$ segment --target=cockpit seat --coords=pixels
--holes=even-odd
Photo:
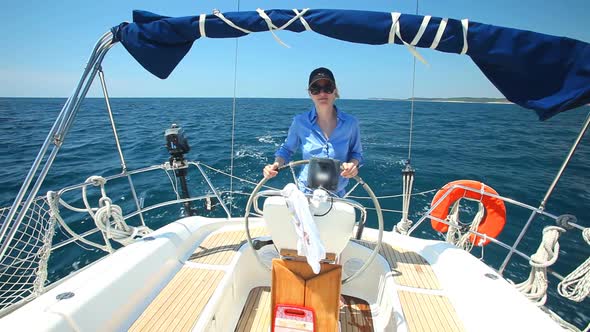
[[[332,253],[338,255],[344,250],[352,234],[355,222],[355,213],[354,209],[351,205],[341,201],[333,201],[329,199],[327,202],[322,202],[317,208],[310,205],[310,208],[319,231],[321,240],[324,246],[326,253]],[[285,249],[297,250],[297,246],[298,236],[292,221],[293,216],[288,207],[285,198],[281,196],[273,196],[266,198],[264,203],[263,218],[274,243],[278,250]]]

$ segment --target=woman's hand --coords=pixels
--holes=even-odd
[[[351,178],[357,175],[358,173],[358,169],[355,163],[353,162],[350,162],[346,163],[342,163],[341,166],[342,171],[340,175],[346,178]]]
[[[263,170],[263,174],[265,178],[269,179],[274,177],[278,174],[279,162],[275,162],[272,164],[266,165]]]

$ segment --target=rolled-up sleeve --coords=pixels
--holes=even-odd
[[[295,117],[290,127],[286,138],[284,142],[275,153],[275,157],[280,157],[285,160],[285,164],[286,163],[290,162],[292,156],[296,151],[300,143],[298,132],[297,117]]]
[[[356,159],[359,163],[359,167],[364,165],[363,151],[360,136],[360,127],[358,122],[355,118],[352,132],[350,146],[350,156],[349,160],[352,159]]]

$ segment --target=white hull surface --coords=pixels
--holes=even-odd
[[[214,236],[218,243],[227,234],[240,235],[245,230],[242,219],[212,219],[200,217],[191,217],[179,220],[156,231],[147,238],[121,249],[62,281],[38,298],[0,320],[0,331],[101,331],[160,330],[234,331],[251,290],[260,286],[271,286],[271,273],[259,264],[247,243],[237,246],[234,252],[226,246],[213,247],[203,244]],[[373,329],[377,331],[442,330],[491,331],[544,331],[561,330],[557,324],[493,270],[468,253],[444,242],[418,239],[387,232],[383,238],[383,246],[402,256],[378,256],[362,275],[342,287],[342,294],[362,299],[370,304]],[[372,252],[366,246],[351,241],[340,256],[344,277]],[[268,261],[277,253],[267,245],[258,253]],[[377,235],[377,230],[365,229],[362,239],[371,242]],[[250,221],[251,229],[263,229],[263,220],[255,219]],[[179,271],[186,273],[198,272],[191,277],[179,278]],[[424,260],[413,258],[403,263],[403,254],[410,258],[422,256]],[[168,300],[162,300],[160,294],[170,293]],[[209,251],[215,258],[207,256]]]

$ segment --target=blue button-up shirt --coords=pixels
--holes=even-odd
[[[354,116],[344,113],[336,108],[337,124],[329,138],[326,138],[317,122],[317,112],[314,106],[310,111],[295,116],[288,132],[286,140],[276,152],[274,156],[283,158],[286,163],[290,162],[292,156],[300,146],[302,149],[302,159],[307,160],[313,157],[337,159],[342,162],[348,162],[352,159],[356,159],[359,163],[359,167],[363,165],[362,147],[360,139],[360,131],[358,121]],[[345,189],[349,180],[340,176],[337,193],[340,197],[345,194]],[[306,165],[301,172],[298,177],[300,184],[307,187],[308,165]]]

